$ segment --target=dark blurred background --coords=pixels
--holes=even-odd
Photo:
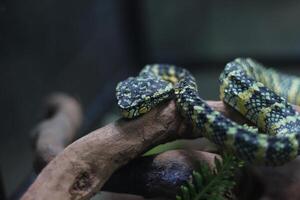
[[[82,103],[86,116],[83,131],[85,133],[100,125],[108,113],[115,109],[114,87],[118,81],[135,74],[147,63],[171,63],[187,67],[196,75],[202,97],[208,99],[218,99],[218,76],[225,64],[236,57],[245,56],[253,57],[266,64],[287,72],[299,74],[300,58],[300,1],[277,1],[273,0],[255,1],[215,1],[146,0],[142,1],[136,0],[125,1],[119,0],[87,0],[83,1],[55,0],[0,0],[0,98],[1,124],[0,167],[7,194],[11,194],[18,185],[32,169],[32,156],[30,146],[29,131],[39,121],[42,102],[45,96],[54,91],[61,91],[73,95]]]

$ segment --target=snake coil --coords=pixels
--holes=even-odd
[[[299,144],[300,134],[300,121],[299,115],[292,106],[291,103],[296,104],[300,103],[300,79],[294,76],[282,74],[274,70],[266,68],[259,63],[249,58],[238,58],[226,65],[224,70],[220,76],[220,98],[256,125],[259,130],[240,125],[230,120],[208,106],[199,96],[195,79],[190,72],[183,68],[172,65],[160,64],[146,65],[137,77],[131,77],[121,82],[117,85],[116,92],[118,103],[124,117],[129,118],[133,118],[145,113],[158,104],[166,99],[175,98],[177,106],[183,115],[202,132],[204,136],[224,150],[228,150],[234,153],[240,158],[248,162],[269,165],[281,165],[295,158],[300,152]]]

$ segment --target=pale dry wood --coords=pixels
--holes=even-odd
[[[79,102],[74,98],[66,94],[62,93],[54,93],[46,98],[44,109],[45,114],[41,122],[33,129],[32,134],[32,140],[34,155],[35,156],[34,163],[35,171],[38,172],[48,163],[60,152],[70,143],[74,140],[76,134],[82,123],[83,114],[81,106]]]
[[[41,173],[22,198],[23,200],[36,199],[44,199],[42,200],[53,199],[59,200],[68,199],[88,199],[101,189],[103,185],[112,174],[116,170],[152,147],[165,142],[180,138],[193,138],[200,137],[201,133],[197,132],[193,132],[191,127],[187,125],[181,116],[177,111],[174,101],[170,101],[154,109],[143,116],[133,120],[129,120],[121,119],[102,128],[96,130],[71,144],[48,164]],[[242,116],[226,106],[221,102],[209,101],[209,105],[222,113],[226,116],[240,123],[247,123]]]
[[[169,141],[179,137],[177,133],[181,126],[182,119],[175,109],[175,103],[172,101],[158,107],[142,117],[132,120],[119,120],[95,131],[69,145],[66,149],[50,162],[44,169],[22,198],[23,199],[87,199],[97,192],[114,171],[142,153],[154,145]]]

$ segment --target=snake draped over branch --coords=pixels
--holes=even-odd
[[[247,162],[268,165],[281,165],[295,158],[300,152],[299,144],[300,140],[300,120],[299,113],[296,112],[292,104],[300,104],[300,78],[293,76],[280,73],[272,69],[267,68],[250,58],[238,58],[227,64],[220,76],[220,98],[256,125],[259,129],[237,124],[211,108],[199,96],[195,79],[188,70],[173,65],[161,64],[146,65],[137,77],[131,77],[117,84],[116,93],[119,108],[121,108],[122,114],[125,118],[134,118],[147,112],[161,102],[167,99],[175,98],[177,107],[181,111],[182,115],[186,118],[196,127],[201,130],[204,136],[217,145],[222,149],[232,152],[241,159]]]

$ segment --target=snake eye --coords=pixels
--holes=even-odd
[[[124,94],[126,94],[126,95],[130,94],[130,90],[126,89],[125,91],[124,89]]]
[[[149,111],[150,109],[146,107],[142,107],[139,109],[139,113],[143,114]]]

